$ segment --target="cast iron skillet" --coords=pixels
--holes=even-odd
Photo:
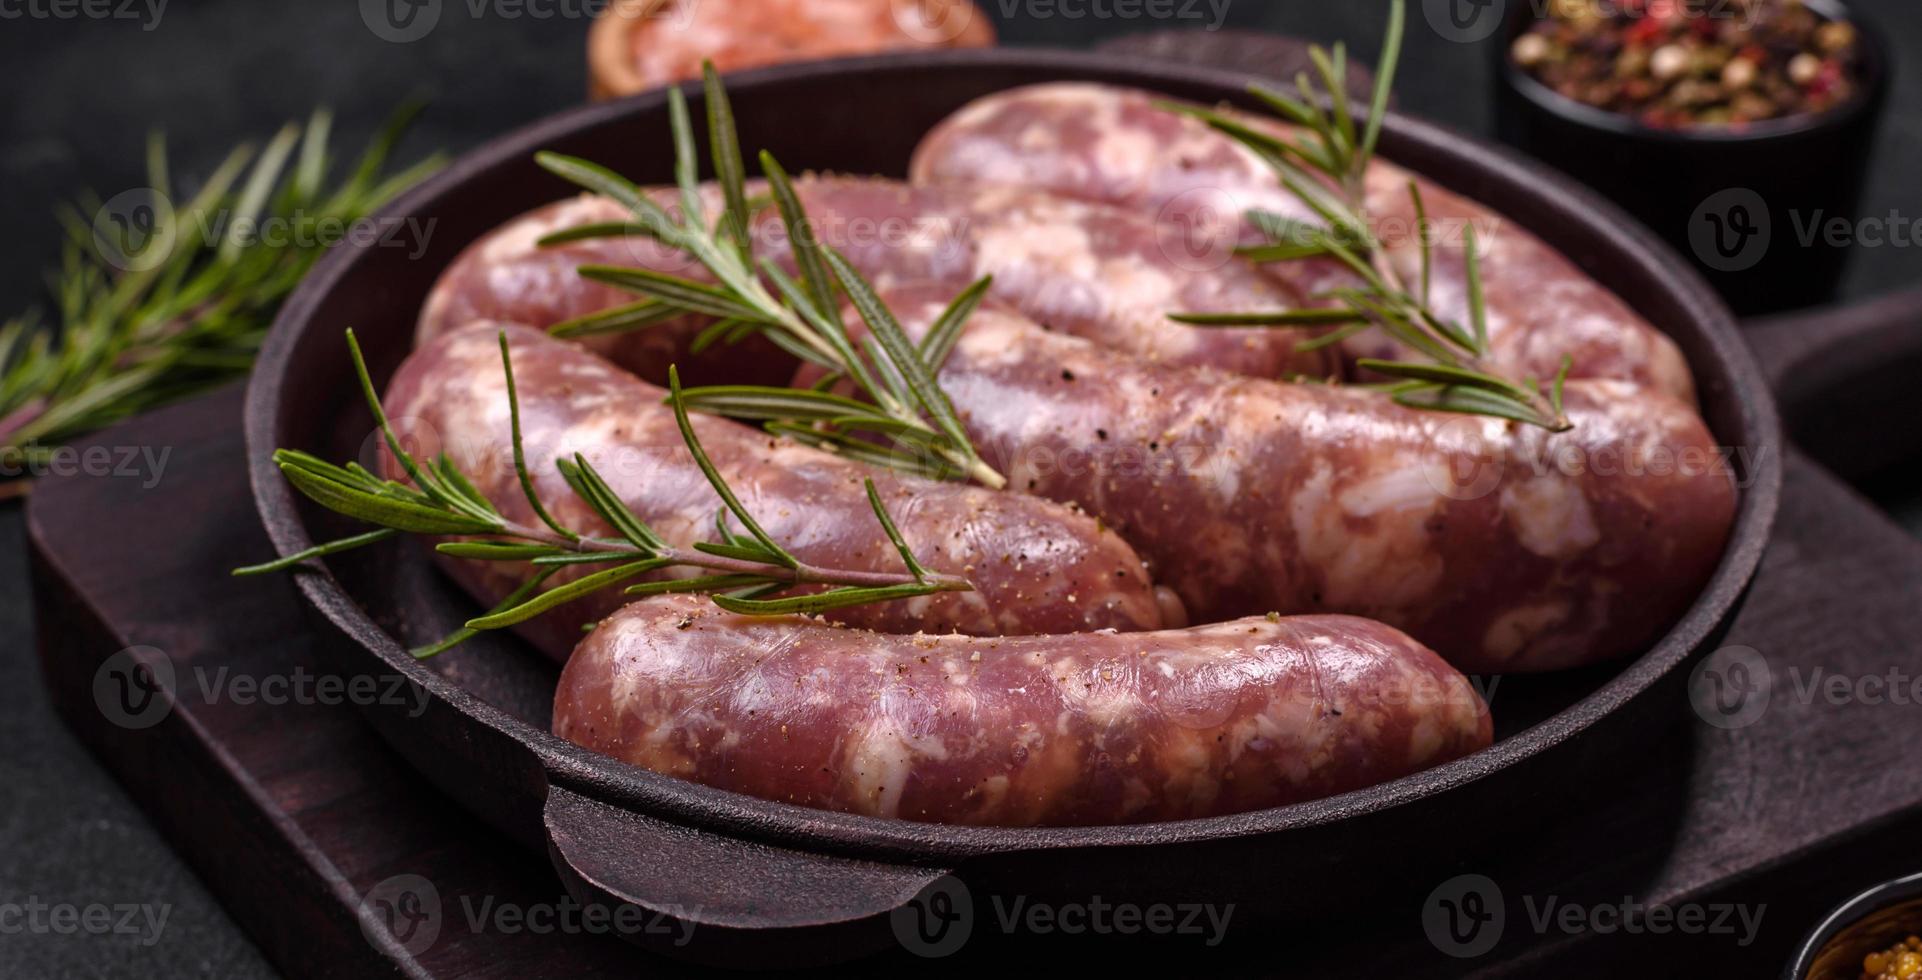
[[[1571,675],[1503,679],[1493,699],[1499,739],[1489,751],[1388,784],[1312,803],[1212,819],[1121,827],[1022,829],[953,827],[826,813],[721,792],[615,763],[551,736],[547,731],[554,667],[510,637],[493,637],[426,664],[410,659],[405,647],[440,635],[475,607],[432,571],[420,548],[401,543],[334,558],[298,581],[338,640],[326,655],[342,674],[402,675],[429,695],[425,714],[373,708],[376,727],[431,780],[516,838],[547,849],[568,887],[588,900],[629,902],[695,923],[695,955],[736,961],[855,953],[889,942],[889,914],[951,871],[977,896],[1015,889],[1037,900],[1236,901],[1238,920],[1329,908],[1460,854],[1475,841],[1514,835],[1580,795],[1598,765],[1674,717],[1684,660],[1710,643],[1742,597],[1768,538],[1781,480],[1775,405],[1725,306],[1679,258],[1605,202],[1539,166],[1427,123],[1392,115],[1381,151],[1538,232],[1676,339],[1694,367],[1706,416],[1721,445],[1735,448],[1743,492],[1731,544],[1713,579],[1680,622],[1640,657]],[[369,245],[336,248],[288,301],[262,354],[248,394],[246,432],[259,511],[280,554],[290,554],[352,527],[297,498],[269,460],[274,447],[301,448],[331,459],[364,458],[374,445],[340,333],[355,328],[381,381],[410,347],[415,315],[432,281],[463,245],[507,218],[569,192],[530,161],[541,148],[590,157],[646,183],[671,177],[664,97],[656,93],[567,112],[482,146],[384,211],[432,227],[425,250]],[[920,135],[973,97],[1023,84],[1072,78],[1142,87],[1193,100],[1241,102],[1247,75],[1054,51],[990,50],[890,56],[741,73],[729,85],[746,149],[770,148],[787,167],[901,175]]]

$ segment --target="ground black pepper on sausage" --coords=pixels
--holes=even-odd
[[[1140,549],[1157,581],[1179,593],[1195,622],[1268,612],[1361,614],[1398,626],[1469,672],[1549,670],[1585,664],[1643,649],[1691,603],[1722,554],[1733,518],[1735,495],[1729,460],[1688,405],[1622,381],[1571,381],[1565,403],[1576,428],[1560,435],[1514,422],[1401,408],[1380,393],[1352,386],[1283,383],[1144,362],[1040,329],[1005,310],[983,309],[968,323],[939,377],[980,452],[1018,489],[1083,506]],[[885,296],[912,333],[925,330],[945,302],[938,289],[898,289]]]
[[[695,428],[711,458],[759,522],[799,559],[825,567],[865,571],[900,571],[902,562],[868,507],[861,479],[870,476],[917,556],[931,569],[968,578],[978,590],[864,606],[835,613],[838,620],[886,631],[963,632],[986,635],[1153,629],[1163,625],[1161,606],[1139,558],[1123,540],[1069,506],[959,484],[934,482],[860,464],[773,437],[722,418],[695,417]],[[588,534],[613,534],[568,487],[551,461],[582,452],[633,511],[676,547],[712,539],[719,500],[688,453],[662,392],[579,347],[525,328],[508,326],[528,460],[541,501],[559,520]],[[404,362],[387,389],[385,408],[423,455],[446,452],[511,521],[536,526],[513,467],[506,391],[495,324],[484,323],[439,337]],[[624,601],[616,589],[557,608],[523,632],[549,654],[562,658],[581,639],[580,626],[612,612]],[[443,566],[482,602],[490,606],[518,587],[530,573],[525,564],[446,559]],[[398,478],[398,466],[386,456],[386,474]]]

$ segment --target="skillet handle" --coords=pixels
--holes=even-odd
[[[1922,289],[1915,289],[1856,304],[1759,318],[1744,323],[1746,334],[1778,399],[1790,437],[1840,476],[1858,478],[1922,453],[1922,433],[1909,423],[1922,409],[1922,384],[1916,380],[1922,369]]]
[[[893,914],[948,874],[947,869],[883,863],[791,849],[685,827],[602,802],[557,785],[550,785],[544,815],[550,858],[570,892],[587,907],[604,907],[621,937],[674,958],[729,967],[788,967],[846,961],[898,945]]]

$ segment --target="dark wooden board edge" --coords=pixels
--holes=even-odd
[[[42,484],[29,510],[30,570],[38,624],[38,649],[50,701],[64,721],[113,774],[240,923],[283,971],[304,962],[334,962],[345,976],[391,968],[363,941],[358,951],[339,940],[360,928],[337,899],[347,890],[326,855],[273,814],[253,776],[222,751],[188,711],[172,711],[152,728],[130,728],[110,722],[95,699],[95,680],[111,655],[150,639],[129,633],[96,604],[83,569],[70,567],[67,543],[42,520],[50,495],[69,488]],[[176,421],[212,426],[227,424],[239,402],[237,387],[205,401],[190,402],[115,430],[124,444],[172,445],[166,441],[141,441],[149,433],[168,432]],[[198,469],[190,446],[173,462]],[[309,960],[323,950],[332,955],[325,960]]]
[[[417,955],[381,928],[362,928],[383,883],[402,875],[423,874],[440,888],[442,923],[459,922],[466,897],[526,907],[558,905],[566,894],[544,859],[496,833],[434,791],[345,703],[240,704],[230,696],[206,698],[196,671],[226,669],[255,678],[320,676],[309,620],[296,589],[285,577],[232,580],[227,570],[271,552],[246,495],[244,451],[238,428],[242,389],[237,386],[134,419],[83,443],[170,447],[169,472],[150,489],[107,477],[52,478],[39,484],[27,510],[40,656],[48,694],[59,715],[110,771],[277,968],[294,977],[621,975],[633,950],[605,935],[571,936],[561,945],[539,935],[450,934]],[[95,683],[129,665],[119,652],[135,646],[158,648],[175,674],[170,707],[152,709],[161,719],[149,727],[130,727],[117,709],[103,709]]]

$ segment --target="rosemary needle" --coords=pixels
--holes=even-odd
[[[9,478],[28,476],[76,436],[246,374],[277,308],[328,246],[331,230],[349,228],[441,165],[438,156],[390,173],[387,159],[419,107],[400,109],[338,184],[325,186],[332,118],[319,109],[304,126],[287,125],[257,154],[246,144],[234,149],[190,198],[175,205],[164,144],[158,134],[148,140],[148,192],[122,209],[88,198],[60,212],[67,234],[61,265],[50,286],[57,311],[50,323],[31,313],[0,324],[0,470]],[[27,493],[29,482],[15,478],[0,495]]]
[[[758,155],[771,200],[783,224],[797,274],[792,277],[764,258],[757,262],[748,231],[751,215],[737,134],[724,86],[710,64],[704,74],[711,163],[721,195],[721,213],[710,223],[704,216],[697,172],[697,148],[686,103],[678,88],[668,91],[679,215],[668,212],[629,180],[593,162],[549,153],[536,157],[541,166],[586,190],[608,197],[633,211],[632,221],[601,223],[559,231],[541,240],[544,246],[606,236],[645,235],[684,253],[707,270],[711,283],[643,269],[584,265],[581,276],[636,293],[642,301],[556,325],[549,332],[564,338],[645,328],[687,312],[718,320],[696,343],[697,348],[760,334],[792,354],[849,381],[864,400],[857,401],[817,391],[732,386],[686,392],[689,407],[761,421],[768,431],[842,455],[932,478],[973,480],[995,489],[1007,480],[980,458],[936,376],[964,320],[988,289],[986,279],[963,291],[935,330],[919,346],[912,341],[870,283],[840,254],[817,238],[786,171],[769,152]],[[868,328],[858,344],[841,318],[843,296]]]
[[[506,333],[499,334],[517,484],[541,523],[531,526],[506,519],[446,455],[425,463],[404,450],[380,404],[354,334],[348,330],[347,341],[360,387],[386,444],[412,485],[382,479],[356,465],[338,466],[297,451],[279,449],[274,458],[288,480],[305,495],[336,513],[377,525],[378,529],[310,548],[278,560],[234,569],[235,576],[268,573],[407,533],[478,538],[440,542],[437,551],[464,560],[529,562],[531,579],[506,599],[444,639],[413,651],[418,658],[438,655],[482,631],[515,625],[565,603],[621,585],[628,596],[698,592],[731,612],[752,615],[810,613],[973,588],[965,579],[931,572],[913,555],[871,481],[865,481],[868,505],[903,561],[903,573],[832,569],[811,565],[790,554],[758,524],[705,453],[692,426],[676,369],[670,368],[670,403],[686,445],[720,501],[715,540],[674,548],[634,513],[581,454],[555,462],[570,488],[619,538],[593,537],[562,525],[536,497],[521,438],[519,401]],[[633,579],[665,568],[699,568],[711,574],[626,585]],[[563,565],[604,566],[576,579],[542,590]],[[825,590],[783,595],[798,586],[835,586]],[[729,531],[730,515],[750,532],[746,537]]]
[[[1318,225],[1256,210],[1245,216],[1269,241],[1239,250],[1244,257],[1263,263],[1327,257],[1346,265],[1360,284],[1330,291],[1324,298],[1338,303],[1326,309],[1220,314],[1170,314],[1176,321],[1203,326],[1335,327],[1302,346],[1315,348],[1339,342],[1373,325],[1429,362],[1368,360],[1360,366],[1399,382],[1384,389],[1397,403],[1412,408],[1485,415],[1562,431],[1573,427],[1562,408],[1560,394],[1572,361],[1565,356],[1547,391],[1532,380],[1507,379],[1489,367],[1489,336],[1478,241],[1472,226],[1465,231],[1464,258],[1469,324],[1467,328],[1435,312],[1429,302],[1433,260],[1426,210],[1417,183],[1408,182],[1421,247],[1420,280],[1410,289],[1369,227],[1365,189],[1366,177],[1386,112],[1405,29],[1405,0],[1393,0],[1376,82],[1361,134],[1355,132],[1356,115],[1339,70],[1347,55],[1339,43],[1331,54],[1317,47],[1309,52],[1320,86],[1305,71],[1296,77],[1296,95],[1255,84],[1250,93],[1300,133],[1293,140],[1255,127],[1226,112],[1169,102],[1163,107],[1198,118],[1247,147],[1272,168],[1281,184],[1324,223]]]

